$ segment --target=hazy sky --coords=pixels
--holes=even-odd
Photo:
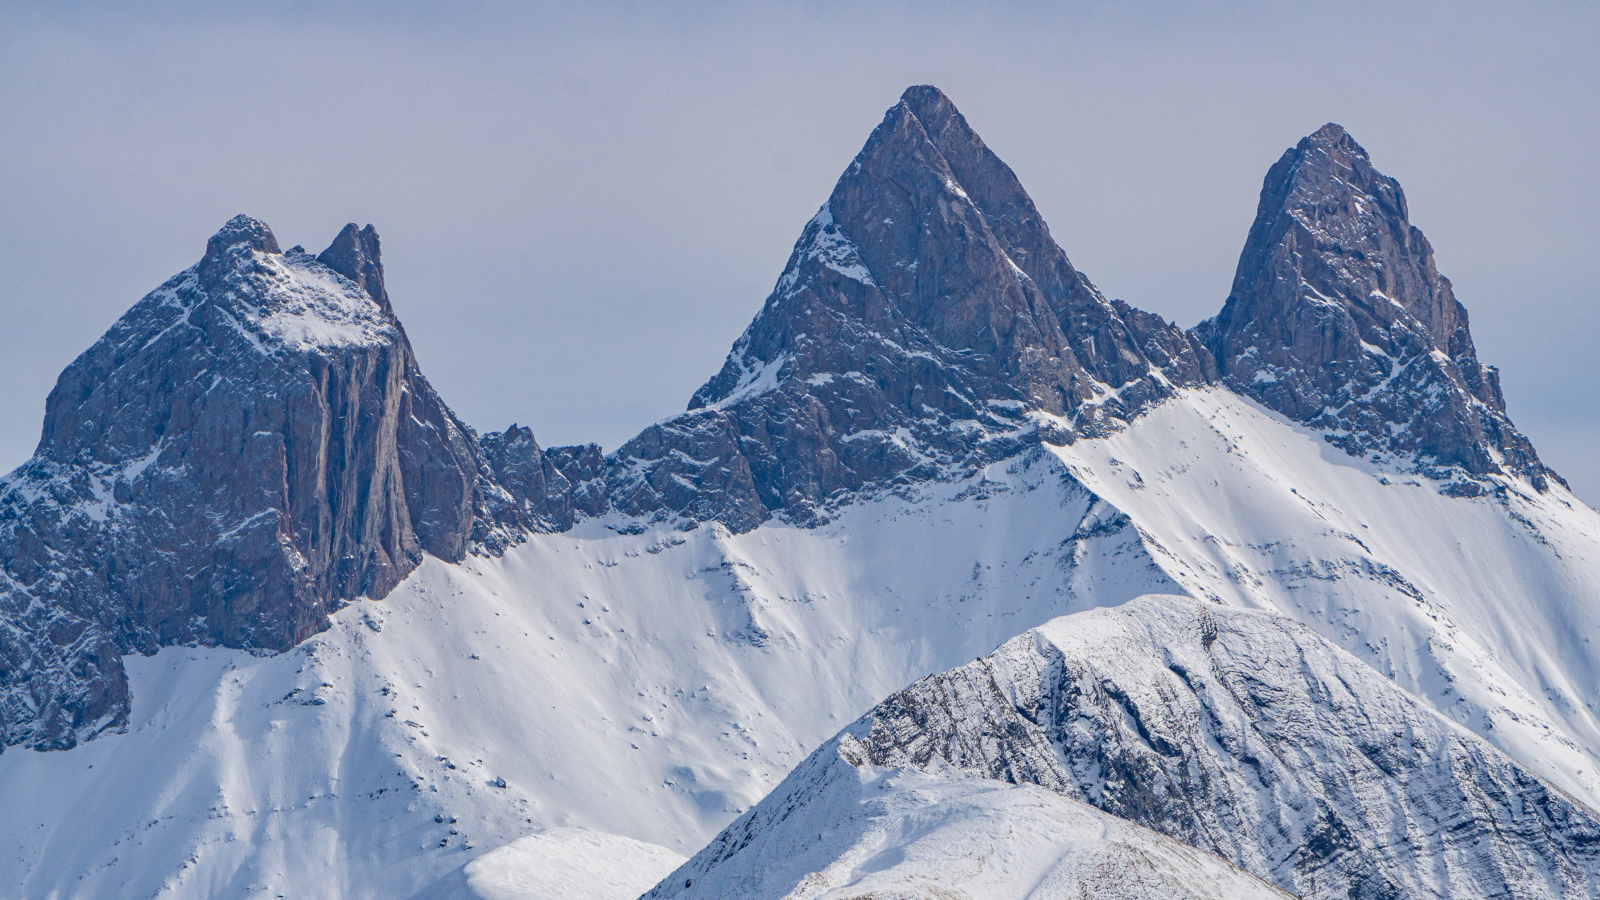
[[[1512,418],[1591,504],[1600,504],[1600,315],[1594,266],[1600,243],[1600,20],[1595,4],[1332,3],[906,4],[146,3],[138,13],[88,4],[0,2],[0,380],[0,471],[24,461],[37,441],[45,398],[58,373],[139,297],[201,256],[207,236],[238,211],[267,220],[283,244],[321,250],[345,222],[374,223],[382,235],[390,294],[430,379],[465,421],[482,430],[527,423],[545,445],[595,440],[611,449],[652,421],[680,411],[769,293],[801,228],[900,91],[924,81],[943,88],[1028,188],[1069,257],[1107,293],[1190,326],[1221,307],[1268,167],[1287,147],[1328,120],[1342,123],[1407,190],[1414,223],[1426,231],[1470,316],[1482,360],[1501,367]]]

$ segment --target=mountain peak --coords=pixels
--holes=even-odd
[[[900,102],[904,103],[913,108],[913,112],[922,118],[923,110],[919,106],[926,107],[934,105],[941,105],[954,108],[953,104],[945,93],[933,84],[910,85],[901,95]]]
[[[0,609],[47,609],[29,640],[0,644],[0,743],[60,748],[127,721],[129,693],[119,655],[181,642],[282,651],[327,626],[329,613],[356,597],[382,598],[421,562],[424,554],[457,561],[475,544],[492,552],[520,539],[546,503],[542,495],[524,499],[497,487],[471,431],[459,422],[420,373],[407,338],[386,306],[376,230],[346,227],[319,261],[300,253],[282,255],[268,226],[239,215],[208,241],[205,259],[146,296],[62,373],[49,397],[37,454],[0,484]],[[56,645],[52,633],[82,634],[82,640]]]
[[[1241,254],[1230,295],[1220,314],[1199,327],[1229,385],[1295,420],[1328,431],[1330,440],[1357,456],[1406,457],[1438,478],[1520,473],[1539,487],[1549,472],[1507,417],[1496,371],[1477,360],[1465,310],[1435,266],[1431,244],[1409,220],[1407,203],[1399,182],[1377,171],[1366,152],[1340,125],[1329,123],[1285,152],[1265,177],[1255,220]],[[1461,485],[1469,493],[1482,486]]]
[[[926,85],[910,87],[888,111],[803,231],[776,286],[717,374],[696,392],[685,415],[653,426],[619,450],[617,508],[626,513],[713,519],[743,531],[779,511],[797,522],[815,521],[822,506],[856,491],[898,482],[954,477],[1050,435],[1059,442],[1115,429],[1182,385],[1211,380],[1210,358],[1194,339],[1155,316],[1108,302],[1068,261],[1010,167],[992,153],[945,94]]]
[[[930,140],[937,144],[947,128],[958,123],[965,132],[964,137],[977,140],[977,136],[967,125],[966,121],[954,104],[941,90],[931,85],[917,85],[907,88],[903,93],[896,107],[902,107],[913,115],[923,127]]]
[[[240,213],[231,218],[208,240],[206,253],[201,265],[205,266],[218,259],[231,248],[243,245],[254,251],[277,254],[282,252],[273,233],[264,222]]]
[[[385,285],[379,237],[371,223],[360,229],[353,223],[348,223],[325,251],[316,258],[324,264],[362,287],[372,299],[387,311],[392,311]]]
[[[1365,152],[1350,137],[1342,125],[1329,121],[1302,141],[1329,145],[1347,141],[1365,156]]]

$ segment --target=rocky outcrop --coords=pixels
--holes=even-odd
[[[1107,300],[1069,262],[1012,172],[978,137],[948,99],[934,87],[912,87],[888,113],[802,234],[776,287],[717,375],[695,394],[687,414],[653,426],[618,451],[610,477],[613,505],[628,514],[720,521],[737,530],[749,529],[777,512],[801,524],[821,518],[829,501],[867,488],[947,476],[1014,453],[1043,434],[1059,442],[1104,432],[1171,394],[1174,386],[1207,382],[1216,375],[1208,354],[1194,337],[1156,317]]]
[[[1398,182],[1377,172],[1365,151],[1338,125],[1328,124],[1285,153],[1266,175],[1257,214],[1240,258],[1231,292],[1221,313],[1196,329],[1212,351],[1228,386],[1301,423],[1324,431],[1330,441],[1354,456],[1396,459],[1437,479],[1454,480],[1457,492],[1476,493],[1482,488],[1471,476],[1503,474],[1525,477],[1541,490],[1553,473],[1541,464],[1532,446],[1508,419],[1496,369],[1478,362],[1464,307],[1455,299],[1449,280],[1438,274],[1429,242],[1409,221],[1406,200]]]
[[[1218,855],[1251,873],[1309,900],[1592,896],[1600,886],[1600,820],[1581,806],[1311,630],[1284,618],[1176,597],[1145,597],[1127,604],[1059,619],[1008,642],[988,658],[920,681],[888,699],[844,732],[833,751],[876,766],[972,775],[1047,788]]]
[[[179,643],[283,651],[325,626],[328,613],[352,598],[385,596],[427,554],[458,561],[473,544],[503,548],[534,522],[495,481],[471,432],[457,420],[422,376],[385,293],[377,233],[348,226],[321,257],[281,249],[265,224],[241,215],[210,239],[203,260],[145,297],[65,371],[49,397],[42,438],[34,458],[0,483],[0,743],[60,748],[125,720],[128,698],[119,656]]]
[[[479,437],[479,446],[497,487],[503,490],[502,500],[490,504],[494,522],[512,522],[529,531],[542,532],[564,531],[572,527],[578,517],[603,515],[611,507],[605,489],[606,461],[598,444],[541,449],[529,428],[514,424],[503,433],[489,433]]]

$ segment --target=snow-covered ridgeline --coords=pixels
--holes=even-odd
[[[1440,493],[1440,484],[1362,462],[1327,444],[1321,436],[1226,390],[1189,390],[1105,439],[1052,448],[1078,479],[1135,521],[1158,563],[1191,593],[1230,605],[1273,610],[1309,625],[1549,780],[1600,809],[1600,727],[1595,686],[1600,684],[1600,516],[1558,484],[1540,494],[1518,479],[1495,476],[1504,496],[1453,497]]]
[[[951,773],[874,767],[840,744],[847,736],[827,742],[753,811],[742,817],[691,862],[665,878],[647,897],[824,900],[869,897],[984,898],[988,900],[1073,900],[1087,896],[1127,900],[1287,900],[1290,896],[1215,856],[1043,788]]]
[[[1130,820],[1217,856],[1308,900],[1357,897],[1544,898],[1593,896],[1600,884],[1600,814],[1577,804],[1326,639],[1289,619],[1182,597],[1144,597],[1119,607],[1065,616],[1008,642],[993,654],[899,691],[816,752],[775,791],[660,885],[651,897],[811,897],[837,886],[840,896],[864,896],[870,887],[922,896],[987,880],[975,896],[1062,896],[1056,850],[1038,847],[1074,819],[1080,822],[1077,853],[1061,867],[1093,875],[1105,842],[1134,844]],[[1166,858],[1154,867],[1173,882],[1196,876],[1203,853],[1193,860]],[[1066,797],[1094,805],[1095,811],[1074,811]],[[1011,802],[959,802],[1009,794]],[[1040,793],[1005,787],[1006,783],[1039,786]],[[1231,889],[1258,894],[1235,877]]]
[[[1010,636],[1059,615],[1177,586],[1152,565],[1128,523],[1074,485],[1048,454],[989,467],[984,478],[852,506],[831,525],[809,530],[772,523],[740,536],[710,524],[688,533],[660,527],[622,535],[591,519],[566,534],[539,535],[499,559],[471,558],[459,567],[429,559],[382,603],[359,603],[335,615],[335,627],[290,653],[260,658],[236,651],[178,648],[127,660],[134,698],[131,728],[63,753],[6,752],[0,759],[0,874],[30,896],[145,895],[225,898],[262,890],[309,898],[407,896],[477,856],[540,828],[580,825],[691,852],[759,798],[840,725],[917,677],[971,660]]]

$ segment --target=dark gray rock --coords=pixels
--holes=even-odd
[[[1377,172],[1365,151],[1338,125],[1328,124],[1285,153],[1266,175],[1257,215],[1240,258],[1232,290],[1220,315],[1196,329],[1214,354],[1228,386],[1303,424],[1325,431],[1329,440],[1354,456],[1397,459],[1435,478],[1456,480],[1455,491],[1481,490],[1469,476],[1504,474],[1525,477],[1541,490],[1554,474],[1540,462],[1531,444],[1508,419],[1497,371],[1477,360],[1465,309],[1454,297],[1450,282],[1436,271],[1430,243],[1409,221],[1406,200],[1398,182]]]
[[[858,491],[965,473],[1046,437],[1057,442],[1103,433],[1170,395],[1175,386],[1206,383],[1216,376],[1208,353],[1193,336],[1158,318],[1106,300],[1068,261],[1014,175],[984,144],[946,97],[933,87],[912,87],[888,113],[800,237],[773,294],[731,352],[722,370],[695,394],[685,415],[653,426],[618,451],[608,476],[614,508],[633,515],[719,521],[740,532],[777,513],[802,524],[825,518],[827,505]]]
[[[498,553],[526,537],[610,513],[691,527],[711,520],[743,532],[778,514],[798,525],[818,524],[851,498],[931,480],[959,478],[1046,441],[1060,443],[1109,433],[1184,387],[1224,383],[1316,429],[1353,454],[1398,457],[1465,494],[1485,489],[1474,477],[1503,471],[1543,486],[1550,473],[1506,417],[1495,370],[1477,363],[1464,312],[1407,217],[1402,193],[1336,125],[1307,138],[1273,167],[1225,310],[1193,333],[1103,295],[1069,262],[1015,176],[937,88],[914,86],[892,107],[803,232],[771,296],[686,412],[648,428],[608,457],[595,445],[542,449],[526,427],[478,437],[451,413],[422,376],[386,291],[377,231],[348,225],[321,255],[282,251],[264,223],[238,216],[209,241],[202,261],[149,295],[63,373],[48,402],[44,433],[35,457],[0,483],[0,744],[59,748],[125,721],[128,698],[119,655],[181,642],[280,651],[324,627],[328,613],[352,597],[383,597],[427,554],[454,561],[469,552]]]
[[[318,256],[318,260],[358,285],[386,311],[393,313],[384,281],[379,238],[375,228],[370,224],[358,231],[354,223],[349,223],[339,234],[328,248]]]
[[[527,530],[541,533],[570,529],[578,516],[600,516],[610,508],[604,488],[605,462],[599,446],[594,444],[541,450],[530,429],[513,425],[502,433],[490,433],[479,437],[479,445],[496,485],[510,495],[513,509],[503,510],[493,502],[494,522],[511,522]]]
[[[0,744],[59,748],[126,721],[128,694],[119,656],[175,644],[205,644],[270,651],[286,649],[325,627],[328,613],[354,597],[384,597],[426,554],[457,561],[476,543],[493,549],[514,542],[537,514],[524,514],[496,484],[471,432],[457,420],[418,371],[412,350],[386,302],[376,231],[348,226],[321,257],[282,252],[267,226],[241,215],[210,239],[203,260],[144,298],[62,374],[48,400],[43,435],[34,457],[0,483]]]

